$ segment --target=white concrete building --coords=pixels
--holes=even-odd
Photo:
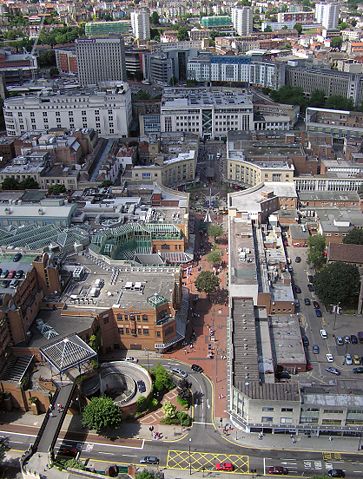
[[[128,133],[128,128],[132,119],[131,91],[127,83],[112,82],[99,85],[102,89],[96,91],[90,90],[62,91],[56,94],[45,92],[35,96],[30,96],[8,98],[4,103],[4,113],[7,135],[16,136],[31,130],[48,130],[52,128],[65,128],[70,129],[93,128],[101,135],[108,137],[126,137]]]
[[[253,106],[251,96],[233,91],[228,91],[208,90],[201,88],[196,89],[174,88],[165,88],[161,104],[161,132],[188,132],[195,133],[204,138],[225,138],[228,131],[235,130],[243,130],[248,131],[254,129],[253,114]]]
[[[102,81],[126,81],[126,70],[124,44],[123,38],[120,37],[116,38],[106,38],[76,39],[76,52],[78,67],[78,71],[79,81],[82,86],[97,84]]]
[[[130,17],[131,15],[131,23],[133,35],[137,40],[141,41],[150,40],[150,13],[148,9],[142,9],[140,10],[132,11]]]
[[[237,32],[238,35],[246,35],[250,34],[253,30],[253,8],[246,6],[236,7],[231,9],[231,13],[232,23],[234,28]]]
[[[336,29],[338,24],[340,9],[340,5],[337,3],[317,3],[315,6],[315,15],[317,22],[321,24],[324,28],[329,29]]]

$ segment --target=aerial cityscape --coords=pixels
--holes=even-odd
[[[268,477],[363,479],[363,0],[195,0],[72,1],[0,0],[0,479],[68,479],[87,478],[160,479]]]

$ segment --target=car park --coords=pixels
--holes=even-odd
[[[178,376],[179,376],[183,378],[189,377],[188,376],[188,374],[184,371],[179,368],[173,367],[175,368],[171,368],[171,372]]]
[[[309,298],[304,298],[304,304],[307,305],[311,305],[311,302]]]
[[[225,462],[221,463],[217,463],[215,467],[216,470],[225,471],[233,471],[234,469],[234,467],[232,463],[230,462]]]
[[[16,253],[13,258],[13,262],[17,262],[22,258],[22,254],[20,253]]]
[[[301,288],[299,286],[295,285],[294,288],[296,293],[299,294],[301,293]]]
[[[325,329],[321,329],[320,331],[320,335],[322,339],[327,339],[328,337],[327,331]]]
[[[339,345],[343,345],[344,343],[344,341],[342,337],[341,336],[337,336],[336,339],[336,344]]]
[[[341,469],[331,469],[329,470],[328,471],[328,477],[339,478],[345,478],[345,472]]]
[[[270,466],[269,468],[268,466],[267,472],[268,474],[277,475],[286,475],[288,474],[288,470],[286,467],[280,466]]]
[[[138,380],[137,383],[137,387],[139,392],[142,393],[146,392],[146,387],[144,381],[140,380]]]
[[[313,346],[312,350],[314,354],[319,354],[320,352],[320,347],[317,345],[313,345]]]
[[[351,365],[353,364],[353,360],[351,354],[347,353],[345,356],[345,364],[347,365]]]
[[[326,358],[327,362],[334,362],[334,356],[330,353],[326,353]]]
[[[320,309],[320,306],[318,302],[314,300],[313,303],[314,308],[316,309]]]
[[[351,340],[351,343],[354,344],[358,344],[358,339],[356,335],[352,335],[350,336]]]
[[[301,257],[297,256],[295,259],[296,264],[297,263],[300,263],[301,261]]]
[[[361,363],[361,357],[359,355],[355,354],[354,356],[353,354],[353,364],[356,365],[360,365]]]
[[[340,376],[341,374],[341,373],[337,368],[333,367],[327,367],[329,368],[324,369],[328,372],[335,375]]]
[[[160,461],[158,457],[154,456],[144,456],[144,457],[140,459],[140,463],[143,464],[159,464]]]
[[[203,368],[200,366],[196,364],[192,364],[191,369],[195,372],[201,373],[203,372]]]
[[[353,368],[353,373],[356,374],[362,374],[363,372],[363,367],[356,367],[358,368]]]
[[[314,286],[310,283],[309,282],[307,286],[310,292],[314,292],[315,290]]]
[[[318,318],[321,318],[322,316],[321,310],[319,309],[315,309],[315,313]]]

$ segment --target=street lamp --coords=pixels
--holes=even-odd
[[[188,450],[189,466],[189,475],[193,474],[192,473],[191,458],[191,443],[192,439],[190,438],[189,439],[188,446]]]

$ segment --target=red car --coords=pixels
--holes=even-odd
[[[284,467],[280,466],[269,466],[268,469],[267,473],[269,474],[276,475],[287,475],[288,473],[288,469]]]
[[[78,453],[78,449],[76,447],[67,445],[61,445],[58,452],[59,455],[70,457],[76,457]]]
[[[228,462],[224,462],[222,463],[217,463],[215,467],[217,469],[215,470],[224,471],[233,471],[234,469],[234,467],[232,463]]]

